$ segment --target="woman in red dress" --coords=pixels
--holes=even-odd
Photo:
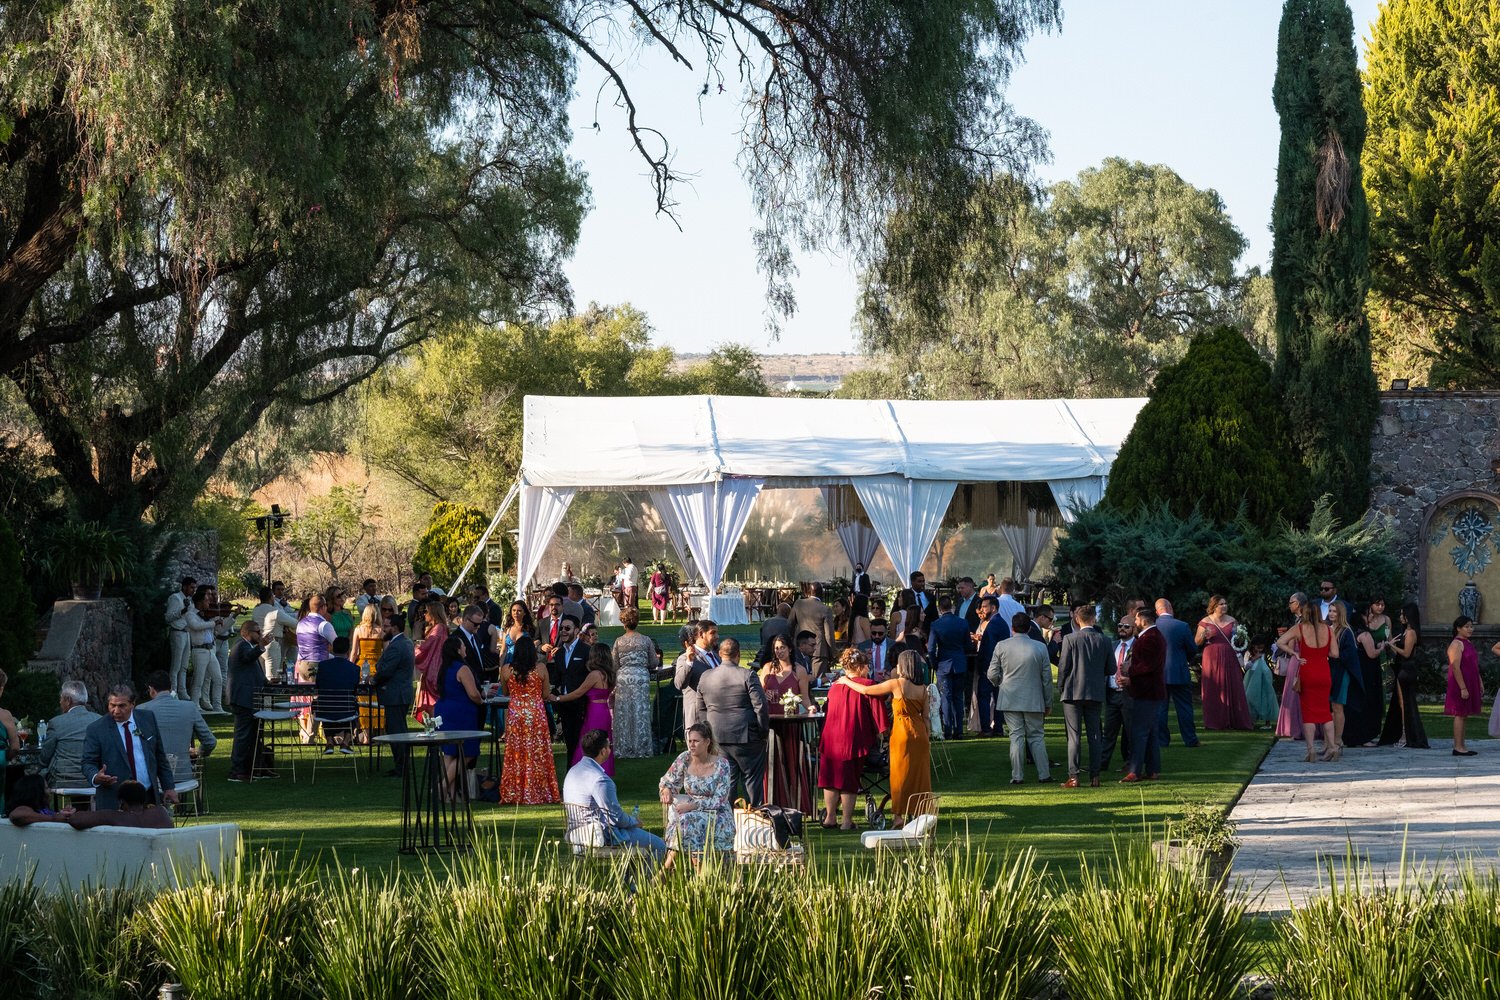
[[[825,810],[821,822],[824,828],[835,827],[835,804],[839,804],[842,820],[839,829],[852,830],[855,795],[859,791],[865,760],[879,745],[879,734],[887,728],[883,704],[843,685],[835,684],[830,688],[820,754],[818,784],[824,791]],[[866,686],[872,683],[868,678],[869,660],[865,653],[851,649],[841,654],[840,665],[849,684]]]
[[[1314,748],[1318,727],[1322,726],[1325,751],[1321,759],[1327,761],[1339,760],[1340,754],[1335,738],[1331,705],[1332,680],[1329,658],[1339,654],[1333,646],[1331,629],[1318,617],[1318,604],[1304,599],[1300,605],[1300,619],[1297,625],[1283,633],[1277,640],[1277,647],[1298,656],[1299,669],[1294,685],[1300,697],[1304,741],[1307,749],[1305,761],[1312,762],[1319,759]]]
[[[1448,670],[1444,713],[1454,718],[1454,741],[1452,755],[1457,756],[1475,756],[1476,752],[1467,748],[1465,742],[1465,720],[1470,715],[1483,714],[1483,691],[1478,665],[1478,653],[1471,640],[1474,629],[1473,619],[1460,615],[1453,624],[1453,637],[1447,650]]]
[[[802,779],[804,744],[801,735],[802,726],[788,723],[772,723],[773,731],[777,744],[774,770],[768,774],[768,801],[773,804],[796,808],[807,814],[813,812],[811,783]],[[785,636],[775,635],[771,645],[772,655],[766,662],[759,675],[766,695],[768,715],[782,718],[787,715],[782,699],[792,694],[798,701],[799,714],[816,712],[816,706],[809,696],[809,677],[793,660],[791,647]]]

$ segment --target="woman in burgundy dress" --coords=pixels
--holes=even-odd
[[[1238,657],[1231,644],[1237,622],[1228,614],[1228,601],[1220,595],[1213,595],[1208,601],[1207,616],[1198,623],[1195,640],[1202,651],[1202,696],[1204,726],[1210,730],[1235,729],[1251,731],[1253,724]]]
[[[772,723],[777,745],[773,771],[768,774],[768,801],[774,804],[796,808],[809,815],[813,809],[811,783],[800,779],[804,746],[801,736],[801,726],[789,723]],[[766,696],[768,714],[774,718],[788,715],[782,700],[789,695],[796,697],[799,714],[809,714],[817,710],[809,695],[809,680],[807,674],[793,662],[791,646],[783,635],[775,635],[772,640],[772,654],[759,674]]]
[[[1452,752],[1453,756],[1475,756],[1478,752],[1467,749],[1465,742],[1465,729],[1466,717],[1483,713],[1483,690],[1478,665],[1478,653],[1471,640],[1474,629],[1473,619],[1460,615],[1453,623],[1453,638],[1447,650],[1447,688],[1444,713],[1453,717],[1454,744]]]
[[[818,784],[824,791],[824,813],[820,824],[825,828],[835,827],[835,805],[840,806],[841,818],[840,830],[852,830],[854,805],[866,757],[879,746],[880,733],[887,728],[883,704],[843,685],[835,684],[830,688],[820,754]],[[850,684],[868,687],[869,658],[865,653],[850,648],[841,655],[840,666]]]

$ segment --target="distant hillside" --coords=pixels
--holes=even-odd
[[[792,382],[800,391],[827,392],[838,388],[846,376],[863,368],[869,362],[865,356],[854,353],[837,354],[760,354],[762,372],[767,382],[774,389],[783,390]],[[678,354],[674,367],[684,368],[704,359],[703,354]]]

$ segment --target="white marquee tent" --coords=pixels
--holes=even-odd
[[[515,496],[519,495],[518,580],[530,580],[577,490],[648,490],[674,543],[690,552],[708,586],[718,587],[760,491],[767,488],[851,486],[902,580],[921,564],[960,483],[1045,482],[1066,519],[1074,503],[1089,506],[1101,499],[1111,466],[1145,399],[955,401],[875,401],[705,396],[605,398],[526,396],[521,475],[489,527],[492,531]]]

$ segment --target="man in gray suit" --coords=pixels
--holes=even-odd
[[[86,728],[102,717],[88,708],[88,693],[83,681],[69,680],[61,686],[59,702],[61,713],[48,722],[48,733],[40,748],[42,762],[47,766],[47,782],[53,787],[78,787],[85,784],[81,761]]]
[[[704,708],[704,720],[708,723],[713,737],[730,761],[735,781],[743,783],[747,802],[758,807],[764,800],[764,780],[767,756],[768,714],[765,694],[758,675],[750,670],[730,664],[723,664],[699,676],[697,689]]]
[[[798,636],[805,631],[812,632],[817,640],[811,659],[812,679],[816,680],[831,669],[834,659],[833,617],[827,605],[822,602],[823,591],[821,583],[813,583],[811,594],[800,598],[792,605],[788,621],[792,636]]]
[[[383,732],[389,736],[407,732],[407,717],[414,697],[415,675],[415,650],[408,635],[388,622],[384,627],[386,644],[376,664],[372,679],[378,702],[383,707]],[[402,776],[408,764],[408,748],[392,743],[393,769],[387,772],[387,776]]]
[[[564,780],[562,795],[565,804],[589,808],[602,824],[609,845],[640,848],[650,852],[659,863],[666,856],[666,844],[661,838],[643,828],[637,817],[624,811],[619,804],[615,783],[603,769],[612,752],[608,733],[598,728],[582,734],[579,745],[582,755],[579,763],[568,770]]]
[[[1012,636],[996,644],[987,675],[996,690],[996,708],[1003,712],[1010,739],[1011,784],[1022,784],[1028,749],[1035,764],[1040,782],[1051,782],[1050,767],[1043,733],[1044,717],[1050,713],[1053,694],[1052,668],[1047,646],[1028,635],[1032,622],[1027,614],[1016,614],[1011,621]]]
[[[1062,639],[1058,665],[1058,683],[1068,742],[1068,778],[1062,787],[1079,788],[1080,752],[1080,730],[1087,737],[1089,755],[1089,785],[1099,788],[1102,763],[1102,745],[1101,712],[1107,691],[1112,662],[1110,641],[1096,628],[1096,610],[1092,604],[1083,604],[1073,610],[1074,629]]]
[[[157,670],[148,677],[147,684],[150,700],[138,707],[138,711],[151,713],[156,719],[164,747],[170,759],[174,758],[174,778],[179,782],[192,779],[193,742],[196,737],[198,744],[198,755],[206,757],[216,746],[217,740],[196,704],[175,698],[167,671]]]
[[[121,684],[110,691],[107,704],[108,715],[92,723],[86,731],[82,762],[83,773],[95,789],[95,809],[117,809],[117,786],[121,781],[135,780],[144,786],[151,800],[157,804],[176,804],[178,800],[175,781],[155,719],[150,713],[136,712],[136,693],[129,684]]]

